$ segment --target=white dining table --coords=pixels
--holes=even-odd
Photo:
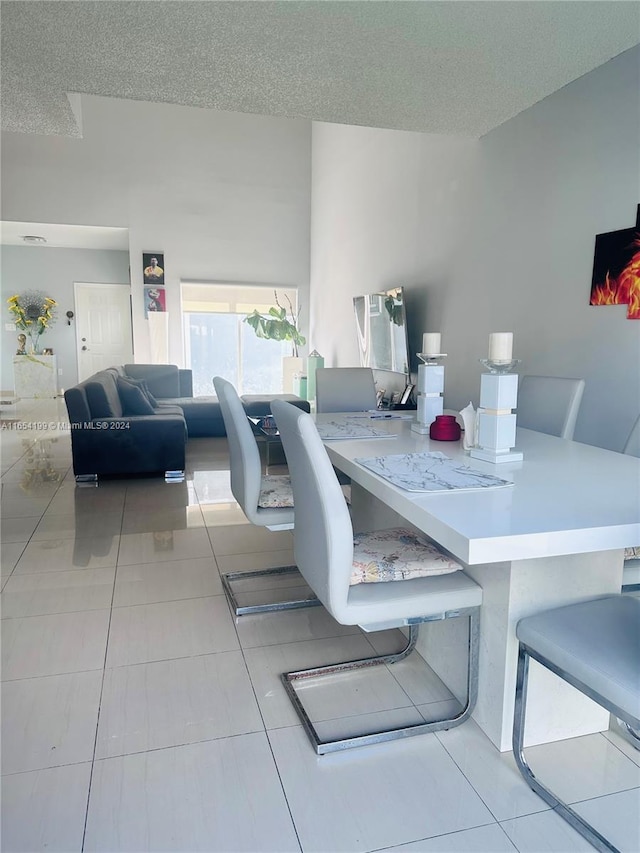
[[[471,458],[460,442],[439,442],[412,431],[408,419],[378,418],[368,420],[389,437],[366,439],[324,440],[332,464],[352,479],[352,515],[356,532],[408,523],[429,536],[461,562],[466,572],[483,587],[479,692],[474,718],[498,749],[510,750],[517,654],[516,623],[520,618],[542,610],[602,594],[620,591],[625,547],[640,544],[640,459],[525,429],[518,429],[516,448],[524,453],[523,461],[496,465]],[[572,688],[536,665],[531,672],[527,726],[527,744],[541,743],[608,729],[609,714]],[[358,463],[358,459],[437,450],[477,471],[512,481],[513,485],[494,489],[411,492],[389,482]],[[417,647],[456,695],[464,694],[465,663],[454,635],[463,620],[448,620],[450,636],[435,633],[444,625],[426,626]],[[344,416],[315,414],[317,425]]]

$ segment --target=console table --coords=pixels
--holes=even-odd
[[[56,355],[27,354],[13,356],[15,395],[20,398],[57,398],[57,362]]]

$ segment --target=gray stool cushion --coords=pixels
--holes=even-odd
[[[555,609],[520,620],[516,629],[517,638],[528,647],[636,719],[640,719],[640,600],[631,596],[611,595]]]

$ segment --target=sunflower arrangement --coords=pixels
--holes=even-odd
[[[41,291],[31,290],[19,295],[14,295],[7,300],[16,327],[26,332],[31,341],[31,348],[34,353],[39,353],[39,337],[55,323],[57,302]]]

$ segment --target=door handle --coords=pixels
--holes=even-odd
[[[86,346],[82,346],[82,351],[86,351],[88,348]]]

